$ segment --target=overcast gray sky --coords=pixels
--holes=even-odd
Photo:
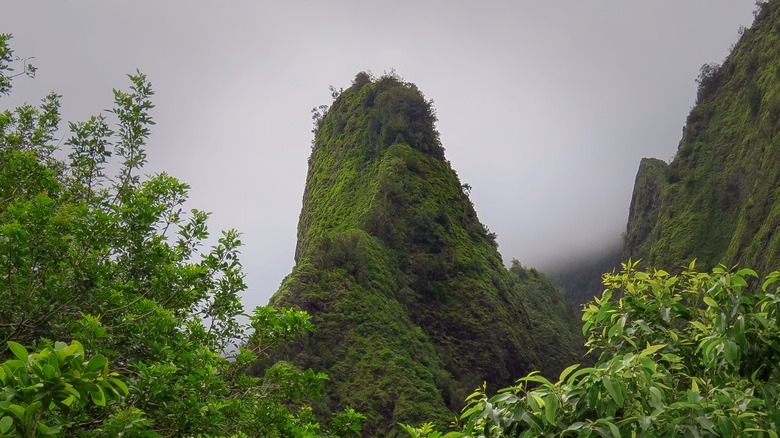
[[[3,107],[25,100],[35,102],[51,89],[61,93],[65,120],[83,120],[112,104],[111,88],[126,88],[126,74],[138,69],[147,74],[156,91],[155,125],[149,147],[149,172],[166,171],[192,185],[190,207],[212,211],[211,231],[235,227],[244,233],[243,258],[250,288],[244,302],[249,305],[265,304],[293,264],[296,230],[311,143],[310,108],[331,102],[328,86],[347,87],[357,71],[369,70],[378,75],[393,68],[437,103],[440,135],[448,157],[463,182],[469,183],[480,219],[496,233],[505,262],[517,257],[526,266],[548,267],[557,259],[587,252],[618,240],[625,227],[634,176],[641,157],[672,158],[697,89],[694,80],[702,63],[722,61],[737,38],[739,25],[750,26],[754,0],[374,1],[53,1],[5,0],[0,11],[0,32],[13,33],[16,55],[34,56],[39,72],[35,80],[16,80],[14,98],[0,101]]]

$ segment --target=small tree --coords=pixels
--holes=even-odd
[[[695,81],[698,85],[696,102],[699,102],[712,95],[719,85],[720,81],[720,75],[721,65],[716,63],[706,63],[701,66],[699,75]]]

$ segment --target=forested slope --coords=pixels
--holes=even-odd
[[[780,225],[780,98],[780,1],[771,1],[760,4],[754,25],[745,31],[722,66],[712,64],[702,67],[696,104],[688,117],[676,156],[668,167],[640,165],[627,230],[625,256],[644,259],[646,266],[678,267],[696,256],[700,267],[707,269],[719,264],[750,266],[766,273],[780,264],[780,235],[776,231]]]

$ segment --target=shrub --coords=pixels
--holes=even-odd
[[[516,385],[499,391],[497,395],[488,396],[484,387],[471,394],[460,418],[459,431],[443,435],[426,425],[420,428],[404,427],[414,437],[443,437],[630,436],[644,437],[667,436],[778,436],[775,431],[780,425],[780,325],[780,272],[775,271],[767,276],[760,289],[748,281],[758,275],[750,269],[731,271],[719,266],[710,273],[695,272],[693,261],[681,275],[673,276],[662,270],[636,271],[636,263],[628,261],[619,274],[605,274],[604,283],[608,288],[601,297],[585,306],[583,313],[583,332],[588,335],[587,347],[600,355],[594,367],[569,366],[555,383],[534,372],[520,379]]]
[[[701,102],[705,99],[713,94],[720,84],[721,74],[720,75],[721,66],[716,63],[707,63],[702,65],[699,75],[696,80],[698,87],[696,102]]]

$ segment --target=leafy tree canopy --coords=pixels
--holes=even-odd
[[[147,158],[145,148],[150,132],[153,89],[143,73],[131,74],[129,90],[114,90],[114,108],[85,122],[69,123],[70,134],[59,139],[59,95],[49,94],[38,106],[26,105],[0,112],[0,361],[0,436],[233,436],[353,436],[359,433],[362,416],[350,409],[334,415],[331,428],[322,427],[313,417],[309,402],[318,396],[328,376],[280,362],[268,367],[260,378],[247,375],[245,369],[279,343],[314,329],[305,312],[259,307],[246,316],[238,294],[246,288],[239,256],[240,234],[230,229],[208,248],[208,212],[184,209],[189,186],[167,174],[141,175]],[[9,45],[10,35],[0,35],[0,95],[11,93],[16,60]],[[32,66],[24,66],[23,73],[35,72]],[[238,321],[245,315],[250,324]]]

